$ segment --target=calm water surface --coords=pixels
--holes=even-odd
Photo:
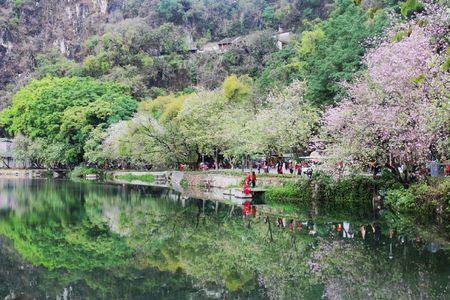
[[[187,199],[170,190],[153,188],[43,180],[0,180],[0,299],[271,299],[450,299],[450,266],[449,251],[437,241],[417,240],[413,230],[401,237],[388,238],[388,228],[381,227],[381,239],[369,229],[365,241],[358,232],[361,224],[369,221],[326,215],[319,218],[299,217],[297,221],[305,222],[301,231],[296,224],[293,229],[278,227],[276,219],[280,215],[270,215],[267,223],[264,219],[265,215],[259,208],[256,216],[246,220],[242,217],[242,207],[195,199]],[[331,225],[350,220],[350,231],[356,232],[354,238],[346,238],[337,232],[330,232]]]

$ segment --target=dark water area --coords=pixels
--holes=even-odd
[[[189,198],[168,189],[158,188],[46,180],[0,180],[0,299],[450,299],[450,252],[445,243],[422,236],[412,229],[407,232],[394,232],[390,238],[389,228],[375,220],[360,220],[348,216],[330,215],[310,217],[269,213],[267,208],[256,207],[256,214],[243,218],[243,206]],[[361,234],[361,224],[366,225],[367,232],[364,240]]]

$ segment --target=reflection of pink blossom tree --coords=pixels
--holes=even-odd
[[[348,86],[348,97],[336,107],[329,109],[325,116],[325,130],[332,142],[329,149],[330,156],[340,160],[349,160],[362,166],[375,160],[394,166],[405,165],[404,172],[400,173],[398,168],[393,168],[399,179],[405,181],[409,170],[414,166],[424,166],[427,160],[448,156],[448,144],[450,129],[450,94],[449,90],[450,74],[439,67],[445,62],[445,51],[448,47],[449,13],[443,8],[429,5],[424,14],[405,24],[392,28],[385,39],[372,51],[365,56],[367,72]]]

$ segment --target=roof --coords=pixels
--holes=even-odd
[[[284,32],[280,33],[277,33],[276,37],[278,41],[282,42],[283,43],[287,43],[289,41],[290,37],[290,32]]]
[[[235,43],[241,39],[241,38],[239,35],[238,37],[226,38],[223,39],[218,42],[217,44],[222,45],[226,45]]]

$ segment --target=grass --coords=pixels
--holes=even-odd
[[[115,177],[116,179],[123,180],[131,182],[132,181],[140,181],[150,183],[154,183],[155,181],[155,176],[150,174],[140,175],[136,175],[129,173],[130,174],[120,175]]]
[[[185,179],[183,179],[180,184],[181,184],[181,186],[185,189],[189,188],[189,182]]]

